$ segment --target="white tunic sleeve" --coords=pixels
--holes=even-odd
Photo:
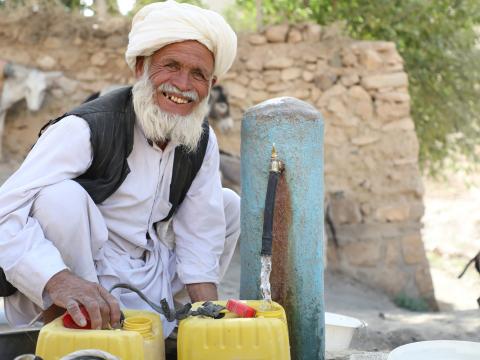
[[[38,193],[43,187],[57,183],[63,180],[75,178],[86,171],[90,165],[92,157],[92,152],[90,142],[90,131],[87,123],[79,117],[70,116],[49,127],[39,139],[21,166],[0,188],[0,266],[4,269],[6,277],[12,284],[40,307],[45,307],[42,296],[45,284],[54,274],[66,268],[60,254],[51,242],[46,239],[38,222],[29,215],[34,200]]]
[[[219,260],[224,248],[226,226],[223,203],[223,197],[219,169],[219,152],[216,138],[212,129],[210,128],[210,137],[203,163],[184,200],[173,218],[173,229],[175,236],[177,267],[177,273],[184,284],[206,282],[219,283]]]

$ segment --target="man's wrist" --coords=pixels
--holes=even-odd
[[[217,286],[213,283],[194,283],[192,284],[187,284],[186,287],[189,295],[192,302],[211,301],[218,300]]]

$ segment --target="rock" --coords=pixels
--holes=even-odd
[[[328,62],[331,67],[338,68],[342,68],[343,66],[343,60],[340,54],[337,52],[330,58]]]
[[[410,215],[410,210],[408,204],[392,204],[387,206],[379,207],[376,212],[375,216],[378,221],[385,222],[399,222],[404,221],[408,219]]]
[[[310,97],[310,90],[305,88],[298,88],[293,92],[292,96],[298,99],[303,100],[308,100]]]
[[[394,102],[403,102],[410,101],[410,95],[406,92],[395,91],[393,92],[381,93],[377,93],[375,96],[376,99],[385,101]]]
[[[57,61],[52,57],[47,55],[43,55],[38,58],[36,62],[37,62],[38,66],[45,70],[51,70],[57,67],[58,67]]]
[[[415,281],[419,290],[421,296],[423,297],[430,296],[434,294],[434,289],[430,272],[428,267],[426,266],[420,266],[422,267],[418,267],[415,273]]]
[[[333,86],[336,82],[338,77],[335,73],[329,72],[331,73],[324,73],[315,78],[315,85],[323,91],[325,91]]]
[[[322,94],[321,90],[319,89],[315,86],[311,86],[310,88],[310,92],[311,96],[310,98],[312,103],[316,103]]]
[[[261,77],[261,73],[258,71],[252,71],[248,72],[248,78],[253,79],[251,80],[256,79],[260,79]]]
[[[343,118],[344,118],[350,115],[342,100],[338,97],[331,97],[329,100],[326,108],[331,112],[338,117]]]
[[[348,96],[353,99],[359,101],[372,101],[371,97],[368,92],[364,90],[361,86],[354,86],[347,90],[347,92]]]
[[[258,103],[262,102],[271,98],[270,94],[268,92],[262,91],[250,91],[249,94],[254,103]]]
[[[280,81],[281,72],[278,70],[268,70],[263,72],[263,79],[267,84],[271,84]]]
[[[312,72],[308,71],[303,71],[302,73],[302,77],[304,81],[309,82],[313,81],[314,77],[314,74]]]
[[[252,58],[247,61],[245,65],[248,70],[261,71],[263,70],[263,63],[262,59],[258,58]]]
[[[290,89],[291,88],[291,84],[282,82],[283,83],[275,83],[271,85],[268,86],[267,91],[272,92],[279,92]]]
[[[234,80],[240,75],[237,72],[233,71],[229,71],[219,80],[223,81],[230,80]]]
[[[285,42],[288,30],[289,30],[289,25],[287,24],[281,24],[283,25],[278,25],[272,26],[266,29],[265,34],[265,36],[268,41],[269,42],[274,43],[278,43]]]
[[[319,107],[322,107],[327,105],[330,98],[335,97],[339,97],[346,93],[346,88],[344,87],[340,84],[337,84],[327,90],[322,94],[318,100],[316,105]]]
[[[411,265],[420,263],[426,260],[425,255],[421,234],[419,232],[412,234],[406,236],[401,239],[402,246],[403,256],[405,263]]]
[[[328,202],[328,204],[330,213],[334,224],[356,224],[361,222],[362,218],[359,207],[356,201],[351,198],[347,196],[342,192],[338,192],[331,195]]]
[[[347,137],[344,130],[342,128],[335,126],[326,126],[325,129],[325,136],[324,140],[325,144],[332,146],[340,146],[345,145],[348,141]]]
[[[410,102],[394,102],[376,101],[375,106],[377,115],[380,119],[387,120],[398,119],[408,117],[410,116]]]
[[[397,241],[393,241],[391,239],[387,241],[386,246],[386,250],[384,260],[385,265],[390,266],[394,266],[400,264],[400,258],[401,256],[399,247]]]
[[[400,270],[402,268],[396,267],[390,267],[382,266],[373,274],[371,274],[373,279],[372,283],[376,286],[385,290],[385,292],[393,297],[400,292],[403,292],[409,281],[411,277],[406,271]]]
[[[377,75],[373,75],[367,76],[362,78],[361,84],[367,89],[396,88],[394,87],[408,86],[408,81],[407,74],[402,72],[402,73],[387,74]]]
[[[103,52],[97,52],[93,54],[90,59],[91,64],[97,66],[102,66],[106,64],[108,60],[106,54]]]
[[[372,144],[379,141],[380,140],[380,136],[374,135],[365,135],[367,136],[363,136],[352,138],[351,143],[358,146],[364,146]]]
[[[106,33],[108,34],[106,39],[105,40],[107,47],[115,49],[116,48],[120,48],[122,52],[122,56],[124,52],[128,42],[128,37],[122,34],[110,34]]]
[[[287,81],[296,79],[301,77],[302,75],[302,69],[300,68],[288,68],[281,71],[281,78],[283,81]]]
[[[229,96],[235,97],[241,99],[245,99],[247,96],[247,89],[243,86],[239,84],[233,82],[229,82],[226,86]]]
[[[297,29],[293,28],[289,31],[287,39],[288,44],[289,43],[298,43],[302,41],[303,39],[302,33]]]
[[[63,98],[65,95],[64,91],[61,89],[57,88],[55,89],[51,89],[50,91],[55,98]]]
[[[354,67],[358,64],[356,55],[351,51],[344,51],[341,56],[343,65],[347,67]]]
[[[285,69],[291,67],[294,63],[292,59],[287,57],[274,57],[272,58],[266,62],[264,67],[267,69]]]
[[[382,130],[387,132],[399,130],[410,131],[415,129],[414,121],[410,118],[405,118],[400,120],[399,120],[387,123],[388,124],[383,125]]]
[[[78,73],[77,72],[77,77],[79,80],[90,81],[95,81],[99,79],[100,77],[100,72],[97,68],[93,67],[89,67],[82,71]]]
[[[360,63],[365,69],[370,71],[379,69],[383,65],[383,61],[382,59],[376,51],[369,49],[360,54]]]
[[[343,75],[340,80],[343,85],[347,87],[349,87],[353,85],[358,84],[360,80],[359,76],[356,74],[351,74],[349,75]]]
[[[303,37],[305,41],[316,42],[320,40],[322,32],[322,28],[320,25],[311,23],[310,25],[309,23],[303,33]]]
[[[394,159],[393,158],[392,163],[397,166],[408,165],[412,165],[417,163],[418,161],[417,157],[412,157],[414,158],[400,158]]]
[[[248,76],[244,74],[239,76],[235,79],[237,83],[242,84],[240,85],[247,86],[250,82],[250,80]]]
[[[305,53],[303,54],[302,55],[302,60],[308,63],[316,63],[317,61],[317,57],[313,54],[309,53]]]
[[[372,239],[368,241],[358,241],[347,244],[342,247],[348,261],[350,265],[362,267],[375,267],[378,263],[380,259],[381,255],[381,246],[377,240]]]
[[[263,44],[267,43],[267,39],[265,36],[258,34],[253,34],[248,37],[248,42],[253,45],[263,45]]]
[[[64,92],[64,93],[68,95],[73,93],[77,90],[78,84],[78,82],[76,81],[63,76],[62,76],[55,80],[57,81],[56,82],[57,86],[61,88]]]
[[[250,87],[255,90],[261,90],[265,89],[267,85],[266,84],[264,81],[257,79],[253,79],[250,84]]]
[[[44,41],[43,45],[45,48],[52,49],[57,48],[61,48],[63,44],[61,39],[53,37],[49,37]]]
[[[373,115],[373,104],[372,100],[370,96],[362,87],[358,86],[354,86],[347,90],[349,102],[351,108],[353,113],[358,116],[365,120],[370,120]]]

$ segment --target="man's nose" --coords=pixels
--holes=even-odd
[[[172,84],[182,91],[187,91],[192,89],[191,84],[189,73],[186,71],[180,71],[175,74],[175,75],[172,80]]]

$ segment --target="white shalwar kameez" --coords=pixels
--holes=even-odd
[[[107,289],[119,282],[128,283],[142,290],[146,296],[158,304],[163,297],[173,306],[173,295],[183,289],[184,284],[205,282],[218,283],[232,256],[239,233],[239,215],[237,210],[229,231],[224,212],[224,195],[220,184],[218,146],[212,129],[203,163],[184,201],[170,221],[155,224],[167,216],[170,210],[169,193],[174,155],[175,144],[169,143],[164,150],[149,145],[139,125],[135,125],[133,150],[128,158],[130,172],[117,191],[97,206],[78,184],[70,180],[84,173],[91,164],[92,158],[89,127],[83,119],[72,115],[47,129],[37,142],[18,171],[0,188],[0,264],[9,280],[20,290],[5,300],[6,316],[10,323],[17,325],[26,324],[39,312],[52,304],[49,296],[43,291],[46,283],[55,273],[67,268],[89,281],[98,281]],[[120,289],[113,291],[122,308],[152,309],[134,293]],[[163,320],[165,338],[177,324]],[[43,197],[51,198],[52,194],[59,207],[52,211],[52,202],[42,203]],[[49,226],[49,221],[56,216],[67,220]],[[54,243],[48,236],[62,238]],[[77,215],[79,202],[84,209]],[[47,218],[44,224],[39,223],[40,218]]]

